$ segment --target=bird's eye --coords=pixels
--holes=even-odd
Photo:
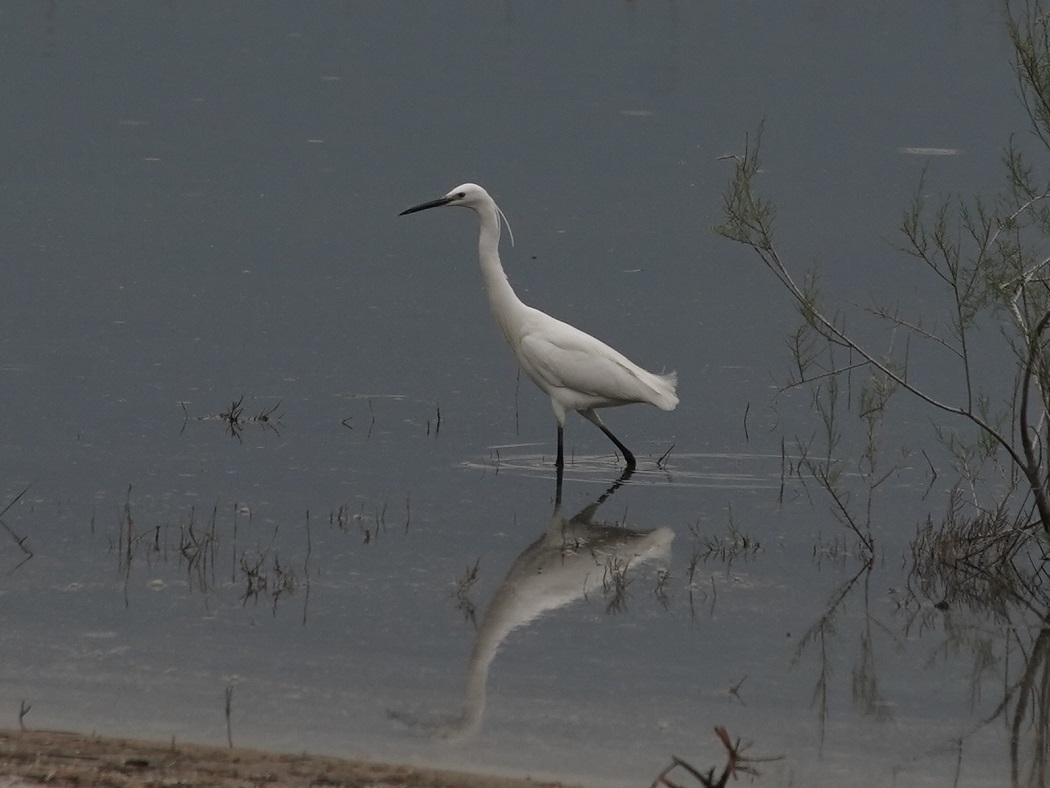
[[[459,200],[460,199],[464,199],[466,195],[465,196],[465,192],[460,192],[455,195],[455,199]]]

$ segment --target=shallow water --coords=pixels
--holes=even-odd
[[[781,291],[751,257],[714,235],[731,154],[765,120],[765,181],[778,202],[781,245],[802,268],[816,261],[849,300],[903,290],[921,305],[924,295],[888,243],[925,167],[929,187],[967,193],[999,186],[1001,145],[1023,127],[997,4],[882,7],[471,3],[266,5],[37,3],[0,8],[4,161],[0,183],[0,378],[4,395],[0,491],[13,504],[2,520],[33,555],[0,532],[0,719],[13,726],[25,700],[27,725],[224,743],[227,688],[237,744],[579,777],[595,784],[646,785],[675,753],[705,769],[723,758],[714,725],[754,743],[764,784],[1003,784],[1010,770],[1008,735],[996,716],[1012,648],[992,622],[904,602],[908,543],[927,512],[943,505],[918,460],[880,498],[875,525],[881,558],[866,570],[823,499],[785,476],[781,435],[808,429],[806,401],[772,397],[790,362],[782,339],[796,319]],[[639,455],[639,471],[615,488],[621,470],[604,437],[580,418],[567,423],[569,466],[557,508],[550,406],[516,371],[489,318],[476,269],[474,219],[465,212],[397,213],[469,179],[486,185],[510,218],[517,246],[501,248],[511,280],[526,301],[595,333],[650,369],[678,369],[682,404],[670,415],[642,406],[610,412],[605,421]],[[903,411],[901,432],[927,426],[923,416]]]

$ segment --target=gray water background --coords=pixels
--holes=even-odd
[[[995,671],[980,672],[932,612],[928,626],[909,628],[895,618],[914,526],[945,500],[925,497],[923,469],[903,476],[877,509],[882,560],[819,637],[803,640],[860,567],[824,501],[790,485],[782,503],[781,434],[811,430],[805,398],[772,400],[790,362],[783,338],[797,320],[782,291],[751,255],[714,235],[732,154],[765,122],[763,184],[777,200],[780,247],[802,270],[816,263],[846,303],[886,295],[923,307],[926,282],[893,249],[896,228],[925,168],[930,193],[991,191],[1002,183],[1001,147],[1024,126],[998,3],[382,3],[31,3],[0,6],[0,389],[3,393],[0,488],[6,501],[30,488],[2,518],[33,552],[31,560],[0,533],[0,723],[15,726],[21,701],[32,703],[26,725],[224,744],[224,691],[231,686],[235,744],[573,777],[597,785],[646,785],[674,752],[705,768],[721,761],[715,724],[784,760],[763,766],[760,784],[1001,785],[1009,773],[1007,733],[989,719],[1002,694]],[[534,545],[552,523],[593,503],[620,475],[606,439],[580,418],[569,419],[563,511],[554,510],[554,426],[548,402],[517,371],[491,322],[478,279],[473,216],[461,210],[396,215],[467,180],[486,186],[510,218],[516,245],[503,238],[503,260],[522,299],[601,337],[649,369],[679,371],[681,404],[671,415],[640,406],[609,412],[606,423],[639,455],[640,472],[603,502],[593,519],[654,533],[652,550],[632,566],[625,604],[617,606],[603,559],[638,552],[591,530],[577,541],[603,558],[563,574],[560,589],[519,585],[514,561],[556,560]],[[502,587],[521,594],[479,685],[470,654]],[[730,562],[711,558],[688,577],[691,557],[736,528],[761,547]],[[245,418],[271,412],[233,435],[219,415],[242,397]],[[923,414],[900,409],[896,430],[929,429]]]

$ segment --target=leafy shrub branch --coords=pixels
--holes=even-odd
[[[861,457],[871,491],[886,475],[877,464],[878,433],[887,401],[898,392],[906,392],[932,411],[970,425],[973,438],[964,438],[955,430],[938,430],[964,483],[969,484],[977,511],[1001,513],[1003,500],[1014,501],[1015,527],[1037,526],[1050,537],[1050,357],[1047,333],[1050,328],[1050,257],[1040,253],[1050,241],[1050,181],[1045,164],[1050,161],[1050,18],[1036,1],[1019,10],[1007,7],[1007,29],[1015,55],[1014,66],[1041,168],[1012,139],[1002,154],[1008,183],[994,201],[948,197],[930,205],[924,195],[924,177],[900,224],[901,250],[927,270],[943,295],[944,310],[935,321],[907,316],[898,309],[876,304],[867,311],[896,337],[906,337],[880,352],[838,313],[827,308],[816,275],[798,279],[775,244],[776,205],[758,189],[762,127],[746,140],[743,154],[732,156],[733,172],[724,195],[724,217],[715,232],[753,250],[794,301],[802,322],[789,340],[799,379],[791,384],[815,386],[814,405],[823,422],[827,452],[819,458],[805,450],[802,465],[835,500],[834,507],[871,550],[870,532],[854,516],[838,482],[834,449],[839,439],[834,414],[841,392],[833,381],[862,369],[866,377],[858,395],[847,402],[867,424],[869,439]],[[917,363],[909,363],[914,344],[948,355],[956,369],[954,390],[944,393],[923,382]],[[977,333],[995,325],[1013,360],[1013,374],[1000,375],[977,360]],[[980,506],[978,488],[982,470],[990,465],[1006,480],[1006,491],[989,507]]]

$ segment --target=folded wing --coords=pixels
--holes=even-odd
[[[567,324],[544,315],[549,320],[524,332],[519,341],[518,356],[525,370],[541,389],[570,408],[605,407],[633,403],[650,403],[664,410],[672,410],[679,402],[675,392],[677,377],[674,373],[659,375],[646,371],[601,341]]]

